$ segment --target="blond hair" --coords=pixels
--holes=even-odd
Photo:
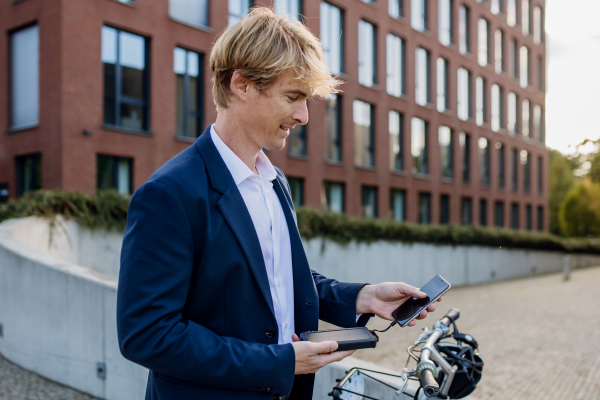
[[[213,46],[210,58],[210,66],[213,73],[213,100],[218,109],[228,107],[231,92],[230,85],[232,75],[235,69],[262,92],[270,86],[285,72],[292,67],[297,79],[313,89],[313,94],[320,97],[339,92],[337,88],[341,81],[333,77],[323,61],[321,42],[302,23],[277,15],[270,8],[260,7],[251,10],[247,17],[226,29]]]

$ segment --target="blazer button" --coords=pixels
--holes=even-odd
[[[267,329],[265,333],[266,336],[271,339],[275,337],[275,331],[271,329]]]

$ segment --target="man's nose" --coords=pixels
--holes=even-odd
[[[292,117],[297,124],[303,125],[307,124],[308,120],[308,114],[307,103],[308,102],[304,101],[296,108]]]

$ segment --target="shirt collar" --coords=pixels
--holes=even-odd
[[[237,186],[243,181],[252,175],[256,175],[223,141],[219,136],[214,128],[214,123],[210,130],[211,138],[220,155],[225,163],[233,178]],[[258,154],[255,166],[257,169],[261,178],[270,182],[276,178],[277,174],[272,164],[262,150]]]

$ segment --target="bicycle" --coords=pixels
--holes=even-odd
[[[395,399],[393,400],[460,399],[472,393],[481,378],[484,362],[477,350],[479,345],[471,335],[460,333],[456,325],[461,312],[457,309],[451,309],[443,318],[435,322],[431,331],[425,328],[413,345],[408,348],[409,357],[401,375],[397,375],[361,368],[352,368],[340,379],[329,395],[336,400],[358,400],[362,399],[379,400]],[[417,366],[409,371],[407,367],[412,359],[417,362]],[[455,339],[456,343],[442,340],[449,338]],[[454,329],[450,335],[450,326]],[[371,375],[379,375],[379,379]]]

